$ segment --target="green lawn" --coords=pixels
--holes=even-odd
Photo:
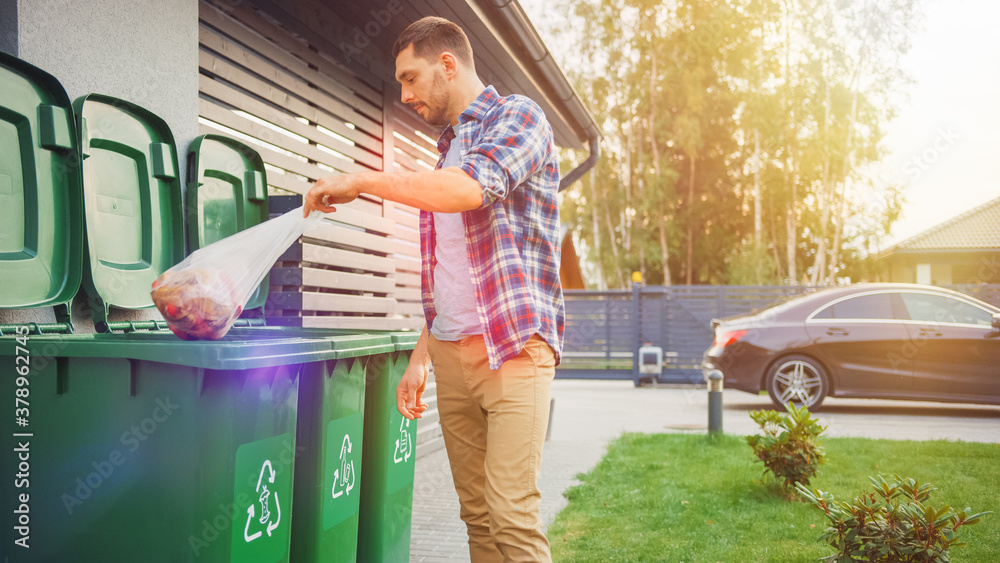
[[[570,504],[558,515],[548,533],[555,561],[615,563],[694,562],[814,561],[833,552],[818,539],[828,520],[818,509],[805,502],[784,500],[782,489],[770,474],[765,477],[744,437],[671,434],[625,434],[610,445],[607,454],[593,470],[579,477],[583,483],[565,492]],[[934,506],[949,504],[958,510],[970,506],[975,512],[994,511],[978,524],[961,529],[968,545],[951,550],[952,562],[1000,562],[1000,492],[1000,445],[941,441],[918,442],[845,438],[823,438],[828,460],[810,486],[832,492],[838,500],[848,500],[870,485],[868,475],[911,477],[936,487],[929,501]]]

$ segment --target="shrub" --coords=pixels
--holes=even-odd
[[[826,428],[820,425],[811,415],[806,407],[798,408],[789,403],[784,414],[771,410],[754,411],[750,413],[750,418],[759,424],[764,434],[747,436],[747,441],[759,459],[765,466],[764,475],[769,471],[777,478],[782,480],[785,487],[797,482],[808,484],[810,479],[817,474],[818,465],[824,462],[824,453],[818,442],[818,437]]]
[[[887,483],[880,475],[877,479],[869,477],[874,486],[874,492],[866,492],[849,502],[836,502],[831,494],[817,489],[811,490],[800,484],[796,486],[799,492],[825,513],[831,524],[820,538],[835,549],[836,553],[823,560],[829,562],[897,562],[944,563],[949,561],[948,549],[966,544],[958,542],[959,528],[976,523],[987,513],[970,514],[970,507],[957,513],[948,506],[937,508],[927,504],[932,487],[911,479],[904,480],[895,474],[893,483]]]

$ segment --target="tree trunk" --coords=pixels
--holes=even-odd
[[[822,192],[819,202],[821,209],[821,218],[819,231],[817,234],[819,238],[817,252],[810,283],[815,286],[826,281],[827,237],[828,226],[830,221],[831,209],[834,200],[832,182],[830,175],[830,149],[825,143],[829,143],[829,127],[831,106],[829,81],[825,75],[825,61],[823,61],[824,67],[822,74],[825,84],[824,117],[823,128],[823,143],[825,147],[821,181]]]
[[[759,247],[762,243],[762,207],[761,202],[760,171],[761,163],[759,137],[759,131],[756,127],[754,130],[754,183],[753,188],[754,210],[754,242]]]
[[[791,284],[796,286],[800,283],[798,279],[796,258],[797,238],[797,219],[795,213],[795,208],[797,201],[797,190],[794,173],[790,170],[791,166],[791,157],[786,157],[786,168],[785,173],[786,185],[791,185],[792,196],[787,205],[786,228],[786,257],[788,265],[788,277]]]
[[[829,279],[832,284],[838,268],[842,229],[844,219],[847,179],[850,169],[853,134],[856,122],[860,82],[864,57],[864,51],[862,50],[852,83],[854,87],[853,91],[851,111],[844,147],[843,171],[840,180],[841,186],[839,192],[838,211],[835,223],[834,243],[830,250]]]
[[[772,239],[771,249],[774,258],[776,271],[775,272],[777,279],[780,280],[784,279],[780,258],[779,245],[778,228],[775,222],[775,215],[773,201],[769,199],[768,214]]]
[[[615,231],[609,206],[604,206],[606,222],[609,234],[611,251],[614,259],[615,271],[617,274],[619,288],[627,288],[622,270],[622,262],[615,239]]]
[[[667,286],[671,285],[671,277],[668,259],[669,253],[668,239],[666,230],[665,219],[666,214],[663,208],[664,195],[662,192],[664,184],[660,162],[660,153],[655,134],[656,128],[657,107],[656,102],[657,62],[656,50],[651,48],[651,67],[649,91],[650,97],[650,117],[649,138],[653,161],[654,172],[657,179],[657,185],[662,193],[657,193],[657,208],[658,212],[659,240],[661,248],[662,271],[664,280],[663,285]]]
[[[669,286],[672,284],[669,263],[668,240],[666,228],[666,211],[663,204],[663,199],[661,199],[659,205],[660,215],[659,228],[663,274],[664,279],[663,286]]]
[[[791,106],[792,97],[790,87],[792,80],[792,72],[790,62],[790,51],[791,47],[790,30],[791,26],[790,21],[791,9],[786,0],[785,5],[785,91],[785,100],[789,122],[786,131],[786,151],[784,176],[786,190],[790,185],[792,196],[787,205],[786,228],[786,253],[788,273],[788,278],[791,284],[798,285],[798,280],[796,259],[797,231],[795,208],[797,201],[797,192],[794,174],[792,170],[793,162],[792,152],[796,136],[795,127],[795,118]]]
[[[688,217],[687,246],[686,285],[692,285],[693,277],[693,256],[694,216],[694,191],[696,168],[696,157],[693,155],[689,155],[689,167],[688,206],[687,213]]]

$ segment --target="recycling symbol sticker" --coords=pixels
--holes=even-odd
[[[399,436],[395,441],[395,451],[393,457],[393,462],[397,464],[405,462],[409,460],[413,450],[413,445],[412,436],[409,430],[410,420],[400,416],[401,420],[399,431]]]
[[[349,456],[352,451],[352,445],[349,434],[345,433],[340,453],[340,467],[334,470],[334,483],[332,487],[332,498],[336,499],[345,493],[349,495],[355,486],[355,473],[353,460]]]
[[[323,473],[324,477],[324,486],[322,490],[322,511],[323,529],[328,530],[358,513],[359,508],[362,441],[364,426],[363,414],[357,413],[327,422]]]
[[[259,494],[258,499],[260,507],[260,515],[258,522],[262,525],[266,525],[266,532],[268,536],[272,535],[273,530],[279,526],[281,519],[281,512],[280,501],[277,491],[273,491],[273,502],[276,512],[275,517],[272,522],[272,513],[270,509],[272,492],[268,487],[268,482],[273,486],[276,475],[270,460],[265,460],[261,467],[260,475],[258,479],[256,490]],[[251,523],[255,517],[255,504],[250,504],[247,510],[247,518],[244,530],[244,539],[248,543],[262,537],[263,531],[259,530],[250,535]],[[264,480],[265,475],[269,475],[267,481]]]
[[[235,515],[232,528],[231,549],[231,561],[269,563],[286,560],[289,542],[291,495],[294,457],[288,452],[294,452],[294,439],[289,433],[242,445],[236,450],[235,463],[234,498],[233,504]]]
[[[417,421],[406,419],[394,408],[389,413],[388,425],[386,429],[388,433],[385,453],[383,458],[387,466],[387,490],[391,493],[412,486],[414,477],[415,443],[417,428]]]

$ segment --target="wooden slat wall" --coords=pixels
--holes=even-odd
[[[200,132],[233,136],[256,148],[266,164],[270,194],[304,194],[319,177],[369,170],[430,170],[436,162],[435,136],[409,108],[396,101],[397,89],[372,76],[362,77],[337,61],[337,54],[323,53],[295,33],[247,3],[201,1],[199,10]],[[273,270],[267,316],[269,324],[352,329],[419,329],[424,322],[420,302],[418,212],[406,206],[367,197],[342,206],[286,253]],[[337,17],[328,8],[323,17]]]

